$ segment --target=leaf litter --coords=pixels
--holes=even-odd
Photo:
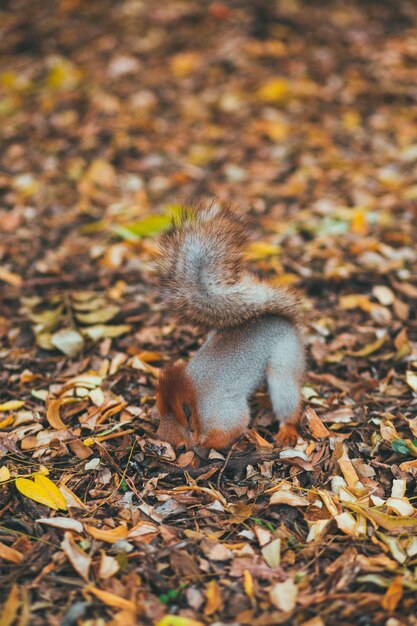
[[[323,626],[361,624],[416,626],[417,355],[416,148],[415,102],[417,13],[413,3],[337,3],[281,0],[271,3],[168,1],[157,6],[150,3],[60,0],[52,13],[48,3],[22,1],[14,7],[1,7],[1,46],[8,63],[0,70],[0,114],[4,136],[0,182],[0,624],[10,626],[55,624],[192,626],[230,624]],[[277,450],[274,444],[275,427],[265,389],[255,394],[251,430],[230,456],[211,451],[205,459],[190,452],[180,455],[156,437],[155,382],[165,360],[190,356],[204,339],[190,328],[176,326],[161,306],[153,272],[154,237],[165,228],[185,197],[214,193],[233,200],[253,217],[254,236],[245,261],[272,282],[295,286],[307,295],[309,373],[303,389],[306,404],[300,437],[294,449]]]

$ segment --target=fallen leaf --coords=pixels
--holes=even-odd
[[[307,419],[309,426],[311,432],[313,436],[319,439],[324,438],[328,438],[332,433],[328,430],[320,419],[315,411],[310,406],[306,406],[305,415]]]
[[[290,94],[290,90],[288,81],[284,78],[273,78],[268,81],[261,86],[257,92],[257,98],[262,101],[269,103],[282,102],[287,100]]]
[[[75,356],[83,349],[84,345],[84,340],[80,333],[75,330],[71,329],[62,329],[52,334],[50,340],[52,345],[65,354],[69,356]]]
[[[119,525],[118,527],[109,529],[100,529],[85,523],[84,527],[87,533],[96,539],[102,541],[109,543],[115,543],[121,539],[126,539],[128,535],[128,531],[125,525]]]
[[[295,609],[298,595],[298,589],[292,578],[288,578],[285,582],[275,584],[270,591],[269,594],[271,601],[279,610],[289,613]]]
[[[391,583],[381,601],[381,606],[392,614],[396,609],[403,596],[403,576],[397,576]]]
[[[220,609],[222,605],[222,600],[220,588],[216,580],[211,580],[207,585],[205,594],[207,602],[204,611],[205,615],[211,615]]]
[[[15,482],[16,487],[20,493],[29,498],[47,506],[55,510],[61,509],[65,511],[67,507],[65,499],[57,486],[47,477],[37,474],[32,480],[24,478],[17,478]]]
[[[205,626],[203,622],[195,620],[190,618],[173,615],[167,615],[157,622],[155,626]]]
[[[296,507],[300,506],[302,507],[309,506],[310,503],[306,497],[294,493],[287,489],[283,489],[274,493],[273,493],[270,499],[270,504],[284,504]]]
[[[82,578],[87,581],[91,563],[91,557],[84,552],[75,542],[72,533],[67,531],[65,533],[63,541],[61,543],[61,547],[73,567]]]
[[[20,605],[18,586],[15,584],[13,584],[1,611],[0,616],[0,626],[11,626],[15,620],[17,616]]]
[[[373,522],[375,527],[380,526],[385,529],[397,533],[411,531],[417,529],[417,517],[402,517],[392,516],[377,510],[350,502],[345,502],[344,505],[356,512],[361,514],[368,519]]]
[[[21,276],[13,272],[9,271],[5,268],[0,266],[0,281],[2,281],[12,285],[12,286],[19,287],[21,286],[23,281]]]
[[[272,568],[278,568],[280,564],[281,560],[281,542],[280,538],[277,538],[262,548],[261,552],[264,559],[267,564]]]
[[[107,555],[103,552],[102,552],[98,574],[101,579],[106,579],[110,578],[118,572],[120,568],[118,561],[113,556]]]
[[[46,416],[48,421],[52,428],[59,429],[65,429],[66,427],[65,423],[62,420],[60,416],[60,408],[64,401],[63,399],[51,399],[53,398],[47,400],[47,405]]]
[[[9,469],[5,466],[1,466],[0,469],[0,483],[3,482],[4,482],[10,479],[10,473]]]
[[[1,542],[0,543],[0,558],[13,563],[21,563],[24,557],[22,553],[15,549],[8,546]]]
[[[40,518],[36,520],[39,523],[45,524],[59,529],[71,531],[82,534],[84,530],[82,523],[77,520],[69,518],[63,517],[54,517],[52,518]]]
[[[117,595],[113,593],[105,591],[91,585],[87,585],[84,590],[87,593],[91,593],[95,596],[102,602],[108,606],[120,609],[129,611],[135,614],[136,610],[136,606],[135,603]]]
[[[12,400],[0,404],[0,412],[11,411],[13,411],[18,409],[24,406],[24,401]]]

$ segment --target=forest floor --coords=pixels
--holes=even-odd
[[[417,5],[411,1],[233,0],[214,1],[6,0],[0,7],[0,125],[2,137],[0,169],[0,626],[131,626],[138,625],[191,626],[214,624],[325,626],[417,625],[417,248]],[[179,456],[156,439],[155,385],[159,368],[170,359],[191,357],[204,338],[193,329],[175,324],[161,304],[152,267],[155,239],[184,198],[212,194],[233,201],[253,219],[253,239],[245,256],[252,269],[273,282],[292,285],[303,293],[308,311],[307,333],[308,371],[303,390],[306,407],[296,448],[280,451],[274,444],[276,429],[264,389],[255,394],[251,431],[230,458],[214,453],[197,468],[190,452]]]

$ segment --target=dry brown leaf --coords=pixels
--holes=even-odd
[[[82,578],[87,581],[91,563],[91,557],[84,552],[76,543],[71,532],[66,532],[63,540],[61,543],[61,547],[73,567]]]
[[[307,406],[305,411],[305,415],[307,419],[309,426],[311,432],[313,436],[319,439],[324,438],[328,438],[332,434],[324,425],[312,407]]]

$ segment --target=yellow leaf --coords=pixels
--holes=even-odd
[[[2,466],[1,468],[0,466],[0,483],[9,480],[10,476],[10,473],[7,467],[6,466]]]
[[[65,59],[61,58],[56,58],[52,67],[47,77],[47,88],[60,90],[61,89],[72,89],[77,85],[80,80],[82,75],[80,70],[74,65]]]
[[[358,127],[361,123],[361,118],[358,112],[357,112],[353,110],[347,110],[342,116],[342,120],[345,127],[349,129],[353,129]]]
[[[368,519],[373,522],[374,526],[379,526],[392,532],[399,532],[416,531],[417,527],[417,517],[402,517],[392,516],[372,508],[365,507],[345,500],[344,505],[357,513],[361,514]]]
[[[361,235],[366,235],[368,231],[367,213],[365,208],[359,207],[354,210],[352,217],[351,226],[351,231],[356,234]]]
[[[136,612],[136,607],[135,603],[131,601],[121,597],[113,593],[108,592],[97,588],[91,585],[87,585],[84,590],[91,593],[108,606],[125,610],[132,612]]]
[[[204,626],[203,623],[190,618],[173,615],[166,615],[160,620],[156,624],[156,626]]]
[[[12,400],[4,403],[0,404],[0,411],[2,412],[16,410],[24,406],[24,401]]]
[[[359,477],[353,465],[348,456],[346,449],[344,449],[342,456],[339,458],[338,463],[344,477],[349,488],[353,489],[357,488],[359,482]]]
[[[110,543],[115,543],[121,539],[126,539],[128,532],[126,526],[121,525],[113,529],[99,529],[92,526],[86,524],[84,527],[87,532],[94,538],[98,540],[103,541]]]
[[[284,141],[282,140],[286,139],[290,132],[290,128],[288,122],[284,119],[260,120],[255,123],[254,126],[255,131],[265,135],[272,141],[277,142]]]
[[[61,509],[66,511],[67,507],[66,502],[64,497],[56,485],[47,477],[40,475],[35,475],[33,480],[22,478],[17,478],[15,482],[17,490],[28,498],[45,505],[55,510]]]
[[[207,586],[206,593],[207,603],[204,611],[206,615],[210,615],[217,611],[222,605],[222,600],[221,595],[220,588],[216,580],[211,580]]]
[[[246,260],[260,260],[265,259],[280,253],[280,248],[278,245],[263,241],[254,242],[249,245],[244,255]]]
[[[5,428],[12,424],[14,422],[14,418],[11,416],[9,416],[0,421],[0,430]]]
[[[186,76],[193,72],[198,66],[200,62],[200,55],[195,52],[182,52],[175,55],[171,60],[170,64],[172,72],[177,76],[181,78]]]
[[[254,583],[252,575],[249,570],[244,570],[243,575],[244,590],[247,596],[252,600],[254,599]]]
[[[289,85],[287,80],[283,78],[276,78],[268,81],[258,90],[257,95],[259,99],[265,102],[280,102],[286,100],[288,97],[290,92]]]
[[[341,296],[339,300],[341,308],[344,310],[349,310],[359,308],[366,312],[370,311],[372,307],[372,304],[367,296],[362,294],[350,294]]]
[[[16,618],[18,610],[20,603],[17,584],[15,584],[11,589],[10,593],[5,603],[2,611],[0,615],[0,626],[9,626],[13,623]]]
[[[378,351],[385,343],[387,339],[386,334],[375,341],[368,344],[361,349],[356,351],[349,351],[345,352],[350,356],[357,357],[365,357],[370,355]]]

